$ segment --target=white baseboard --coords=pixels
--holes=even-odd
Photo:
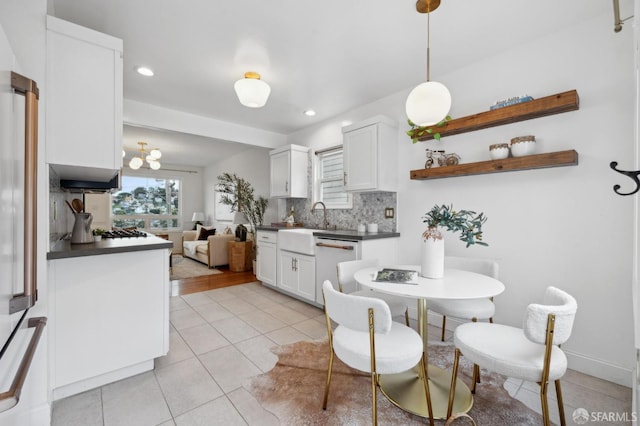
[[[154,369],[154,360],[152,359],[141,363],[88,379],[62,386],[54,389],[52,396],[54,401],[92,389],[129,377]]]
[[[633,371],[627,368],[622,367],[582,354],[564,349],[565,354],[567,355],[569,368],[576,371],[618,384],[627,387],[633,387],[634,382],[633,377]],[[442,323],[442,316],[432,312],[428,312],[428,323],[439,328]],[[452,318],[447,318],[447,330],[451,332],[460,324],[465,322]],[[409,311],[410,318],[417,319],[417,308],[410,306]],[[439,340],[439,336],[429,339],[432,340]]]

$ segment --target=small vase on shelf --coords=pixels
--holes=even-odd
[[[426,278],[437,279],[444,277],[444,242],[443,235],[437,227],[429,227],[422,235],[423,239],[421,257],[421,276]]]

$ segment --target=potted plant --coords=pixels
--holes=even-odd
[[[453,205],[442,205],[435,205],[435,206],[424,215],[423,221],[428,227],[423,233],[421,272],[422,276],[429,278],[442,278],[444,271],[444,242],[441,229],[460,233],[460,240],[466,243],[466,247],[475,244],[485,246],[489,245],[482,241],[482,226],[488,218],[483,213],[467,210],[454,210]]]
[[[103,234],[107,231],[101,228],[94,228],[92,232],[94,239],[95,242],[100,241],[101,241]]]
[[[239,211],[244,213],[250,225],[249,233],[252,234],[253,246],[253,267],[255,275],[256,251],[256,241],[255,234],[258,226],[262,225],[265,211],[268,205],[268,201],[265,197],[259,196],[255,198],[252,184],[237,175],[226,172],[218,177],[218,181],[217,191],[222,193],[221,203],[230,206],[232,211]]]

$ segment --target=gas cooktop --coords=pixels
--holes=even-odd
[[[143,237],[144,239],[148,235],[144,232],[136,230],[120,229],[114,229],[103,234],[103,238],[126,238]]]

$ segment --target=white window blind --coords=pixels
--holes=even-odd
[[[317,200],[323,202],[327,208],[352,208],[352,203],[351,194],[345,191],[344,186],[343,151],[342,147],[338,147],[333,149],[317,152]]]

